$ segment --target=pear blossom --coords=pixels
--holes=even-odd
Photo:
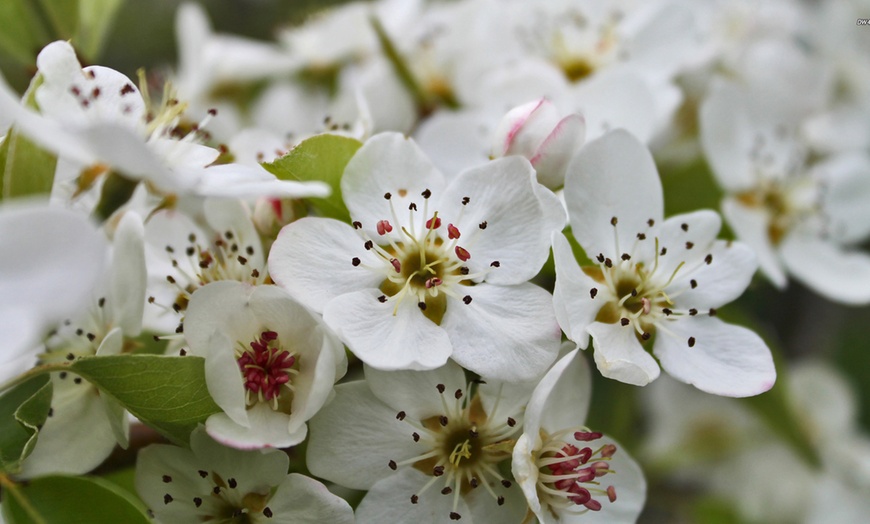
[[[712,393],[730,396],[756,395],[773,387],[775,371],[769,349],[757,334],[745,328],[728,324],[715,317],[718,308],[737,298],[746,288],[758,265],[750,248],[741,243],[715,240],[722,222],[716,212],[704,210],[664,219],[661,183],[649,151],[629,133],[618,129],[586,145],[569,165],[565,193],[573,234],[595,265],[581,270],[565,237],[559,234],[553,239],[557,276],[554,299],[557,316],[567,336],[585,349],[592,335],[596,365],[604,376],[637,385],[645,385],[658,377],[660,365],[677,379]],[[643,345],[655,335],[652,350],[657,362]]]
[[[527,380],[538,377],[555,358],[560,338],[548,292],[526,281],[536,274],[548,256],[547,236],[564,225],[564,212],[550,191],[536,183],[530,162],[520,157],[504,158],[460,174],[448,184],[414,143],[397,134],[380,134],[367,141],[350,161],[341,180],[342,193],[353,220],[353,226],[322,218],[303,218],[283,228],[269,255],[270,277],[305,305],[324,316],[325,321],[360,359],[378,369],[431,369],[442,365],[450,358],[485,377],[506,380]]]
[[[106,245],[102,235],[84,216],[69,210],[31,201],[7,200],[0,207],[0,330],[4,338],[0,359],[2,382],[24,371],[36,361],[36,349],[45,333],[66,318],[74,315],[85,304],[105,265]]]
[[[598,522],[635,522],[644,504],[646,484],[639,466],[611,439],[584,426],[591,398],[591,374],[584,358],[574,349],[558,360],[536,387],[526,408],[523,432],[513,450],[512,471],[528,502],[530,510],[542,524],[561,522],[569,523]]]
[[[168,95],[158,108],[150,107],[143,95],[123,74],[102,66],[81,67],[71,46],[65,42],[55,42],[43,48],[36,62],[44,81],[33,93],[41,114],[19,105],[14,93],[0,80],[0,108],[12,115],[18,129],[41,147],[79,165],[80,175],[77,182],[88,188],[99,175],[115,171],[132,180],[145,180],[160,193],[209,195],[233,197],[269,195],[278,196],[325,196],[330,191],[325,184],[281,181],[260,169],[235,164],[211,165],[221,153],[217,150],[199,143],[205,121],[195,125],[193,131],[179,138],[179,124],[186,105]]]
[[[293,473],[288,475],[289,459],[285,453],[277,449],[244,451],[220,446],[200,428],[191,433],[190,449],[160,444],[150,445],[139,452],[135,476],[136,489],[159,523],[204,522],[228,523],[241,520],[252,523],[305,523],[332,522],[338,524],[350,524],[354,522],[353,512],[347,502],[329,492],[321,483],[303,475]]]
[[[204,357],[206,381],[210,394],[224,411],[210,416],[206,422],[206,429],[212,437],[223,443],[237,448],[284,447],[299,444],[307,434],[306,422],[322,407],[331,394],[334,383],[345,374],[347,364],[343,346],[322,323],[277,286],[253,286],[241,282],[224,281],[207,284],[193,294],[186,315],[184,332],[191,354]]]
[[[467,383],[461,367],[451,362],[440,368],[426,371],[380,371],[365,365],[365,381],[356,381],[336,386],[336,398],[311,421],[311,436],[307,451],[307,464],[313,474],[350,488],[369,490],[357,510],[357,522],[447,522],[451,520],[469,519],[474,522],[522,522],[524,500],[518,489],[497,466],[509,458],[514,441],[522,426],[524,405],[531,390],[531,384]]]
[[[844,152],[811,162],[808,147],[800,134],[800,123],[757,110],[768,99],[764,94],[745,90],[724,81],[716,84],[702,107],[702,142],[717,181],[727,192],[722,204],[723,214],[740,239],[748,243],[758,255],[762,271],[777,288],[784,289],[787,284],[787,273],[830,300],[856,305],[870,303],[870,255],[854,248],[870,235],[870,217],[866,203],[870,195],[870,157],[864,152]]]
[[[121,217],[114,234],[111,265],[105,281],[98,282],[94,289],[90,307],[66,320],[49,337],[39,358],[40,363],[70,362],[83,357],[121,354],[128,340],[141,332],[146,277],[142,219],[135,212],[127,212]],[[108,457],[117,443],[126,448],[128,444],[128,421],[125,410],[108,396],[99,394],[96,387],[75,374],[62,371],[51,375],[53,394],[49,416],[40,431],[38,443],[23,465],[22,476],[29,477],[60,472],[81,474],[90,471]]]

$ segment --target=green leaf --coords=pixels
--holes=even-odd
[[[0,470],[5,473],[15,473],[19,471],[21,462],[30,454],[36,442],[39,429],[45,421],[49,412],[52,393],[52,386],[48,376],[44,375],[35,377],[17,386],[0,397]]]
[[[6,495],[4,499],[4,515],[10,524],[26,524],[42,522],[46,524],[148,524],[152,521],[147,516],[145,507],[136,497],[110,482],[97,478],[58,476],[38,478],[17,487],[14,493]]]
[[[0,150],[0,200],[15,197],[50,193],[52,188],[57,160],[54,155],[40,148],[21,134],[13,127],[6,137]],[[39,75],[34,78],[25,94],[26,106],[35,107],[34,92],[42,82],[42,77]]]
[[[191,431],[211,415],[221,411],[208,393],[204,372],[204,359],[192,356],[180,357],[170,357],[151,355],[117,355],[82,358],[69,365],[70,371],[80,375],[122,405],[132,414],[174,442],[186,445]]]
[[[78,0],[39,0],[41,11],[45,19],[49,22],[52,33],[52,38],[56,40],[59,39],[67,40],[71,38],[78,23]]]
[[[35,61],[36,53],[49,38],[44,28],[34,10],[30,0],[1,0],[0,5],[0,25],[3,29],[0,33],[0,50],[4,51],[23,65],[29,66]]]
[[[73,38],[83,56],[90,61],[94,61],[99,57],[109,31],[123,0],[78,0],[78,17],[79,23]]]
[[[350,216],[342,198],[340,183],[346,165],[362,144],[356,139],[336,135],[322,134],[305,140],[283,156],[270,163],[263,163],[262,166],[281,180],[302,181],[324,181],[333,189],[329,198],[310,198],[311,203],[322,216],[338,219],[350,223]]]

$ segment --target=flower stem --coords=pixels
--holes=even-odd
[[[26,496],[21,492],[18,485],[5,474],[0,474],[0,486],[10,494],[18,503],[30,519],[37,524],[46,524],[45,520],[30,503]]]
[[[0,392],[10,389],[36,376],[57,371],[64,371],[69,367],[69,363],[65,363],[46,364],[34,367],[0,386]]]

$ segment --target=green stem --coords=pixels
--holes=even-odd
[[[48,373],[67,370],[69,366],[65,361],[64,363],[46,364],[34,367],[0,386],[0,391],[5,391],[14,387],[34,377]]]
[[[46,522],[20,490],[17,484],[4,474],[0,474],[0,484],[19,504],[24,511],[33,522],[37,524],[46,524]]]

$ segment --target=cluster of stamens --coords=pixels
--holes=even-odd
[[[273,513],[267,504],[270,497],[269,492],[263,493],[252,492],[242,493],[237,489],[238,483],[235,478],[225,479],[215,471],[197,470],[196,474],[203,479],[210,479],[211,489],[187,500],[176,499],[168,492],[164,494],[163,501],[164,505],[175,504],[191,504],[205,514],[200,517],[200,521],[217,521],[248,522],[247,518],[260,514],[269,519],[273,518]],[[165,473],[160,480],[169,487],[173,482],[173,477]]]
[[[689,268],[683,260],[667,274],[661,272],[660,260],[669,254],[668,246],[660,246],[658,236],[648,240],[647,231],[637,233],[635,242],[630,252],[623,252],[616,261],[600,253],[596,256],[597,266],[584,268],[585,272],[604,285],[607,293],[602,293],[598,286],[590,289],[590,299],[603,298],[608,301],[600,309],[596,320],[608,323],[617,323],[626,327],[631,326],[643,342],[649,340],[656,329],[674,336],[666,327],[664,320],[674,320],[685,316],[708,315],[713,316],[718,313],[713,307],[705,310],[677,307],[674,300],[687,290],[696,288],[700,285],[697,279],[689,279],[689,287],[669,293],[665,291],[681,271],[685,274],[690,274],[703,265],[710,265],[713,261],[713,254],[707,254],[699,264]],[[643,262],[634,262],[633,258],[641,243],[651,241],[655,243],[655,255],[652,267],[647,268]],[[614,232],[615,252],[620,253],[617,231],[618,217],[613,217],[610,222]],[[696,246],[690,239],[682,245],[687,252]],[[680,229],[685,233],[689,233],[689,224],[683,223]],[[696,341],[693,336],[687,340],[688,347],[693,347]],[[650,229],[655,225],[655,220],[649,219],[647,223]]]
[[[420,497],[439,481],[443,483],[441,495],[453,495],[453,510],[448,516],[453,520],[459,520],[461,516],[457,511],[459,497],[472,490],[483,487],[500,507],[505,503],[504,496],[496,492],[498,484],[505,489],[510,488],[512,483],[503,477],[497,468],[497,464],[509,458],[515,441],[511,437],[520,430],[515,419],[499,412],[499,402],[497,398],[489,414],[485,412],[479,394],[466,395],[472,386],[449,393],[443,383],[435,386],[441,398],[443,411],[441,415],[437,415],[418,421],[408,418],[403,410],[396,417],[412,427],[411,438],[425,449],[419,455],[397,462],[391,459],[387,466],[393,470],[409,465],[431,476],[430,480],[410,497],[411,504],[417,504]],[[449,400],[446,395],[454,397]]]
[[[614,485],[602,489],[600,478],[613,472],[609,462],[617,450],[615,444],[603,444],[595,450],[588,446],[579,447],[575,445],[600,439],[603,434],[590,431],[586,428],[570,428],[551,435],[541,435],[545,443],[537,453],[536,462],[539,469],[537,488],[543,505],[556,509],[582,513],[589,511],[599,511],[603,505],[595,497],[606,497],[612,504],[616,499],[616,491]],[[564,439],[573,433],[574,443],[569,443]]]
[[[284,389],[292,393],[295,389],[290,378],[298,373],[298,357],[293,353],[282,348],[278,341],[278,335],[275,331],[267,331],[262,332],[257,340],[250,342],[249,349],[240,344],[236,351],[237,362],[243,377],[246,391],[246,401],[249,406],[261,402],[269,402],[275,410],[279,409],[279,399]]]
[[[486,229],[487,221],[480,223],[474,234],[463,240],[464,247],[458,243],[463,234],[453,222],[444,225],[436,210],[430,216],[428,206],[431,191],[427,189],[421,193],[423,200],[422,211],[418,211],[416,203],[411,201],[408,211],[407,227],[401,224],[390,193],[383,195],[390,204],[391,219],[382,219],[375,224],[377,242],[367,235],[359,221],[352,223],[363,239],[365,249],[374,253],[383,262],[377,266],[364,265],[359,257],[354,257],[351,261],[354,266],[361,267],[383,274],[384,279],[380,287],[383,294],[378,297],[379,302],[394,302],[393,315],[407,296],[415,300],[423,315],[439,325],[447,306],[447,296],[461,301],[468,306],[472,301],[472,296],[466,293],[469,288],[484,278],[489,271],[500,266],[499,261],[492,261],[487,269],[471,273],[465,263],[472,258],[470,250],[480,232]],[[463,211],[470,201],[468,197],[462,199]],[[461,212],[457,222],[463,217]]]
[[[153,296],[148,298],[148,302],[180,315],[185,311],[193,293],[202,286],[215,281],[232,280],[257,285],[265,284],[268,278],[265,267],[253,267],[250,262],[257,250],[252,244],[244,245],[233,231],[229,230],[221,234],[216,234],[215,239],[209,247],[203,247],[195,233],[189,233],[188,244],[180,250],[169,244],[164,248],[176,273],[166,275],[166,281],[177,290],[176,298],[171,305],[159,304]],[[176,333],[183,332],[183,325],[179,323]]]

